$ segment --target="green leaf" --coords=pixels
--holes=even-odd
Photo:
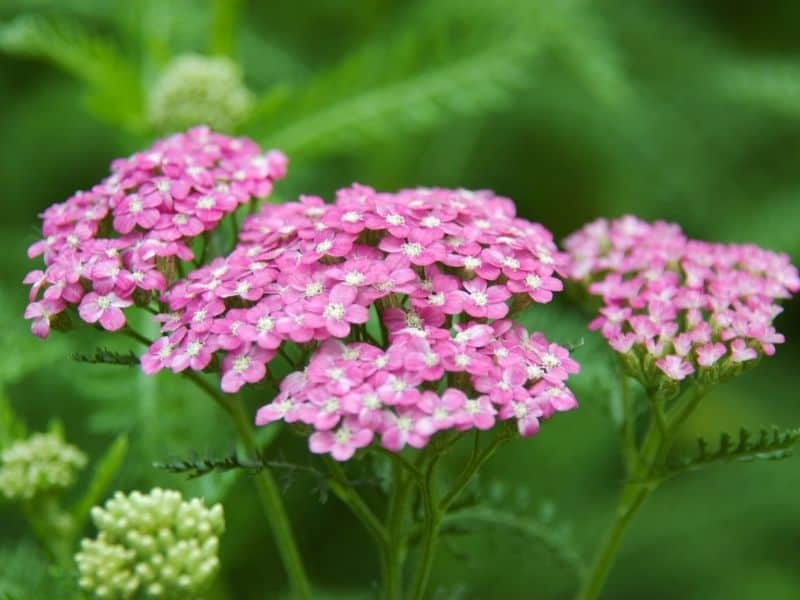
[[[26,433],[26,428],[24,422],[19,419],[15,414],[9,400],[1,388],[0,391],[0,451],[16,440],[25,437]]]
[[[0,25],[0,49],[6,53],[43,59],[53,64],[87,85],[88,93],[87,101],[90,109],[100,117],[115,123],[132,128],[138,127],[141,121],[143,109],[143,97],[136,68],[110,40],[90,31],[78,23],[65,19],[32,15],[25,15]]]
[[[82,597],[77,585],[77,577],[75,572],[50,566],[45,555],[30,540],[26,539],[12,543],[7,543],[0,548],[0,565],[2,565],[2,577],[0,577],[0,600],[29,600],[45,598],[76,600]]]
[[[735,102],[749,105],[757,109],[765,109],[790,118],[800,118],[800,64],[795,61],[752,61],[738,60],[720,68],[716,74],[716,82],[721,92]]]
[[[555,557],[558,561],[571,569],[580,577],[585,570],[585,565],[579,553],[572,544],[564,528],[554,527],[543,519],[531,519],[485,506],[475,506],[447,514],[442,519],[442,526],[445,532],[448,528],[457,530],[469,525],[492,529],[501,528],[519,534],[543,547]]]
[[[779,460],[792,456],[794,448],[800,441],[800,428],[784,430],[772,426],[772,428],[762,428],[755,434],[744,428],[740,429],[737,439],[725,432],[720,434],[718,445],[715,450],[710,450],[710,444],[703,438],[697,439],[698,451],[694,457],[671,459],[657,475],[664,478],[720,464],[735,462],[749,462],[759,460]]]
[[[71,510],[71,514],[75,524],[75,530],[78,535],[82,531],[92,507],[98,505],[107,494],[123,462],[128,450],[128,440],[126,435],[120,435],[112,443],[97,463],[91,480],[86,491],[81,499],[77,501]]]
[[[264,139],[266,145],[280,148],[290,154],[318,155],[378,142],[400,134],[422,130],[445,121],[455,115],[469,115],[495,110],[511,102],[514,95],[530,78],[529,62],[539,49],[539,43],[520,27],[506,26],[494,28],[484,22],[479,37],[472,31],[454,33],[440,27],[426,34],[404,33],[398,39],[368,44],[345,59],[336,67],[313,79],[288,99],[260,112],[260,118],[250,123],[248,131]]]

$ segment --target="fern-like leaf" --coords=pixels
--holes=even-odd
[[[42,59],[48,61],[86,84],[88,92],[88,106],[100,117],[132,128],[139,125],[143,108],[142,93],[136,68],[118,49],[110,40],[87,29],[78,23],[65,19],[32,15],[23,15],[0,26],[0,49],[5,53]]]
[[[580,554],[573,545],[566,530],[562,527],[555,527],[545,519],[533,519],[502,511],[486,506],[475,506],[447,514],[442,519],[443,532],[469,532],[471,528],[503,529],[521,535],[527,539],[542,546],[561,563],[571,569],[580,577],[585,572],[585,564]]]
[[[92,364],[102,364],[122,366],[139,366],[139,359],[131,350],[126,353],[113,351],[106,348],[98,348],[91,354],[76,352],[72,354],[72,358],[77,362]]]
[[[709,444],[703,437],[697,440],[698,449],[697,454],[693,457],[670,460],[658,475],[665,478],[723,463],[738,462],[748,462],[758,460],[777,460],[790,457],[796,445],[800,444],[800,428],[785,430],[774,428],[763,428],[756,434],[744,428],[740,429],[738,437],[722,432],[716,449],[711,449]]]
[[[315,155],[350,149],[358,145],[383,141],[401,132],[415,132],[445,121],[454,114],[469,115],[497,109],[508,103],[529,78],[529,63],[540,47],[539,42],[517,29],[476,41],[474,32],[463,35],[470,41],[455,43],[442,42],[449,36],[440,30],[431,35],[407,34],[400,39],[367,46],[342,61],[339,65],[290,94],[267,114],[262,113],[246,127],[249,132],[263,139],[267,145],[280,148],[291,154]]]

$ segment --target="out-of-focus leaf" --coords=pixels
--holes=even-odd
[[[79,23],[74,21],[26,14],[0,26],[0,49],[6,53],[43,59],[62,69],[86,84],[88,105],[98,116],[128,128],[135,128],[140,125],[143,103],[138,74],[134,66],[111,41],[89,30]]]
[[[30,541],[26,539],[16,543],[6,544],[0,548],[0,600],[34,600],[43,599],[78,600],[83,597],[78,588],[76,574],[50,565],[45,555]]]
[[[117,437],[97,462],[92,477],[84,494],[71,509],[71,514],[75,524],[75,530],[78,535],[82,531],[92,507],[98,505],[107,494],[124,460],[128,450],[128,438],[124,434]]]
[[[25,424],[16,416],[6,395],[0,387],[0,451],[14,441],[25,436],[26,432]]]
[[[456,114],[473,114],[492,110],[509,103],[517,90],[527,82],[529,60],[539,51],[539,41],[520,28],[506,27],[494,37],[486,33],[477,40],[473,31],[464,35],[473,43],[455,43],[445,30],[438,29],[428,38],[419,34],[405,34],[399,39],[369,45],[345,59],[335,68],[312,80],[258,122],[251,122],[248,130],[263,138],[267,145],[281,148],[290,154],[314,155],[349,149],[362,144],[377,142],[405,132],[420,130],[442,122]]]

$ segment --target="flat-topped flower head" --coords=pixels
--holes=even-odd
[[[29,256],[43,256],[46,269],[33,271],[24,280],[31,285],[30,302],[24,317],[33,320],[32,332],[46,338],[55,317],[69,308],[77,308],[80,319],[108,330],[119,330],[126,322],[123,309],[165,291],[169,277],[174,277],[175,262],[193,258],[190,242],[193,238],[217,227],[221,219],[240,205],[271,191],[273,180],[284,177],[286,158],[278,152],[265,153],[249,139],[222,136],[202,126],[158,141],[149,150],[112,162],[110,176],[89,190],[78,192],[63,203],[53,205],[42,213],[42,240],[30,246]]]
[[[94,507],[90,515],[99,533],[95,539],[82,539],[80,551],[75,556],[80,576],[79,583],[84,590],[100,598],[194,598],[203,596],[219,568],[219,537],[224,531],[224,518],[222,506],[218,504],[208,507],[199,499],[184,500],[180,492],[155,488],[146,494],[135,491],[128,495],[118,492],[102,507]]]
[[[87,464],[87,456],[77,448],[63,441],[61,437],[54,433],[37,433],[24,440],[16,441],[3,450],[0,456],[0,492],[9,499],[28,500],[38,495],[56,492],[69,487],[75,480],[77,472]]]
[[[658,386],[660,378],[679,382],[691,376],[703,382],[715,381],[739,373],[746,364],[764,355],[772,355],[785,338],[773,327],[773,320],[782,310],[778,303],[800,291],[800,275],[787,256],[762,249],[754,245],[718,244],[688,239],[677,225],[661,222],[647,223],[629,215],[613,221],[602,219],[589,224],[564,241],[572,261],[570,277],[584,285],[589,294],[602,300],[599,313],[589,327],[599,329],[612,347],[622,354],[629,371],[647,386]]]
[[[258,413],[259,424],[280,420],[309,424],[315,431],[310,439],[311,449],[344,460],[375,439],[394,451],[408,445],[421,448],[440,429],[487,428],[516,414],[503,409],[511,399],[531,406],[519,431],[530,434],[535,428],[532,421],[576,405],[550,392],[578,369],[564,348],[552,347],[540,337],[532,339],[506,316],[534,302],[548,302],[559,288],[567,261],[543,226],[515,217],[513,203],[489,192],[437,189],[411,189],[391,194],[356,185],[338,192],[334,203],[306,195],[296,202],[265,206],[242,223],[238,244],[231,253],[193,271],[163,294],[169,312],[161,316],[163,336],[142,359],[148,373],[164,367],[177,371],[220,364],[222,391],[231,392],[267,377],[267,366],[285,343],[299,344],[304,356],[306,384],[298,389],[292,378],[285,381],[277,398]],[[218,360],[191,361],[198,350],[198,335]],[[485,378],[495,377],[509,386],[505,394],[490,393]],[[455,410],[454,393],[464,394],[463,406]],[[538,278],[538,285],[525,285],[526,279]]]

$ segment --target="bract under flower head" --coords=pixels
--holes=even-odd
[[[268,195],[272,189],[272,182],[285,175],[286,159],[280,152],[265,153],[251,140],[218,135],[203,126],[157,141],[149,150],[112,162],[111,175],[90,190],[78,192],[66,201],[49,207],[43,214],[42,239],[29,248],[29,257],[43,256],[45,269],[28,273],[24,282],[31,285],[30,302],[24,316],[32,321],[32,332],[41,337],[46,337],[55,318],[69,306],[78,307],[80,318],[109,330],[117,330],[125,324],[124,309],[134,304],[139,297],[147,299],[165,290],[168,284],[167,277],[176,260],[192,259],[191,239],[216,227],[222,217],[253,198]]]
[[[647,223],[630,215],[613,221],[601,219],[589,224],[566,239],[565,246],[572,259],[570,277],[584,284],[590,294],[603,300],[599,315],[589,327],[600,330],[611,346],[623,355],[629,371],[647,386],[659,385],[659,380],[681,381],[691,376],[704,382],[715,381],[739,372],[745,363],[764,355],[771,355],[785,338],[773,328],[773,320],[782,310],[778,303],[800,290],[800,277],[787,255],[774,253],[752,245],[716,244],[688,239],[677,225],[661,222]]]
[[[316,197],[302,197],[298,202],[266,206],[243,223],[237,247],[228,255],[190,273],[163,295],[172,312],[162,317],[164,335],[142,359],[144,371],[204,369],[219,355],[222,390],[232,392],[266,377],[266,365],[283,342],[294,342],[310,352],[309,366],[283,380],[279,396],[259,413],[258,422],[298,421],[312,425],[311,449],[345,460],[378,435],[387,449],[424,445],[433,433],[445,429],[490,428],[496,419],[517,419],[522,434],[534,433],[541,418],[576,405],[563,381],[578,368],[565,349],[547,342],[541,334],[530,336],[505,316],[533,302],[547,302],[563,287],[560,278],[567,258],[556,249],[549,230],[515,216],[513,202],[488,192],[436,189],[412,189],[389,195],[358,184],[340,191],[331,205]]]

